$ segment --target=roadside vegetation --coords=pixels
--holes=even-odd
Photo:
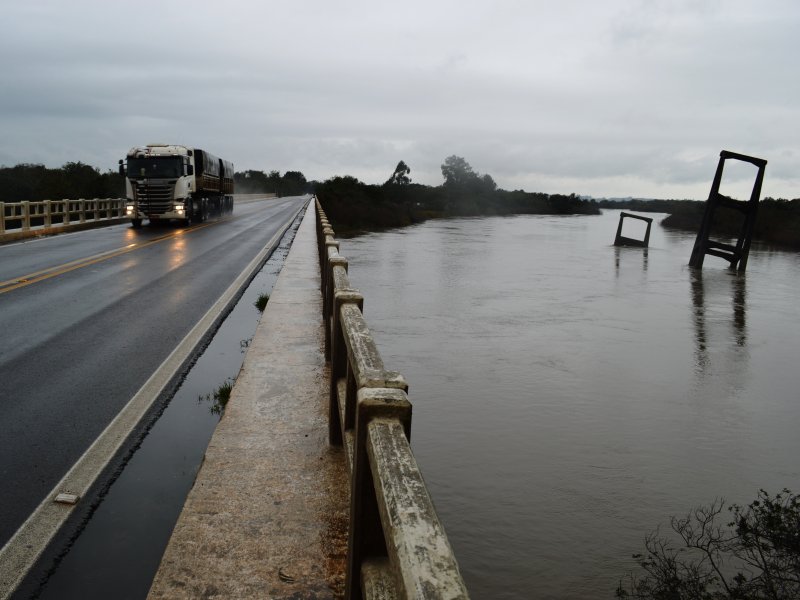
[[[254,304],[254,305],[260,313],[263,313],[268,303],[270,298],[269,294],[261,293],[258,297]]]
[[[309,192],[313,186],[308,182],[301,171],[287,171],[282,175],[276,170],[268,172],[253,170],[241,171],[234,174],[234,184],[236,192],[244,194],[257,193],[275,194],[279,196],[286,196],[301,195]]]
[[[199,403],[206,402],[212,403],[209,409],[212,414],[222,415],[228,402],[229,402],[234,382],[234,379],[228,379],[210,394],[203,396],[199,396],[198,401]]]
[[[125,180],[115,169],[102,172],[96,168],[80,162],[69,162],[59,168],[49,168],[39,164],[19,164],[12,167],[0,166],[0,202],[10,202],[73,199],[110,198],[125,197]],[[268,172],[249,170],[234,174],[235,189],[237,193],[274,193],[280,196],[298,195],[310,192],[313,184],[307,181],[304,175],[298,171],[287,171],[282,175],[277,171]]]
[[[682,518],[671,518],[672,537],[664,536],[657,530],[645,538],[645,552],[632,555],[640,570],[628,574],[620,583],[616,593],[617,598],[644,600],[787,600],[800,598],[800,497],[786,489],[772,497],[762,489],[756,499],[745,507],[734,504],[726,508],[724,501],[718,500],[707,506],[696,508]]]
[[[0,202],[11,202],[72,199],[115,198],[124,196],[124,178],[116,171],[108,171],[104,173],[86,164],[79,162],[70,162],[57,169],[49,168],[39,164],[19,164],[13,167],[0,166]]]

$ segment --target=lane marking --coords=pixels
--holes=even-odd
[[[166,240],[173,239],[198,230],[220,223],[225,222],[230,219],[221,219],[216,221],[193,226],[187,229],[179,230],[145,242],[128,244],[124,248],[119,248],[76,260],[11,279],[0,283],[0,295],[27,286],[85,267],[159,243]]]
[[[26,520],[0,551],[0,598],[7,600],[19,585],[74,510],[86,498],[86,494],[170,382],[193,353],[195,349],[217,322],[221,313],[263,266],[299,213],[305,209],[308,214],[310,203],[305,200],[273,236],[228,288],[138,391]],[[66,504],[55,501],[64,491],[77,496],[76,504]]]

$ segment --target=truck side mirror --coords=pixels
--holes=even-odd
[[[124,166],[123,161],[121,158],[119,161],[119,169],[118,167],[119,173],[122,176],[126,175],[125,174],[125,170]]]
[[[187,165],[187,175],[191,176],[194,175],[194,170],[193,165]]]

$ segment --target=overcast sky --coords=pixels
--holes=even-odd
[[[411,167],[412,181],[434,185],[442,183],[440,164],[452,153],[464,157],[477,172],[491,174],[501,188],[594,195],[705,199],[722,148],[768,159],[763,196],[800,198],[800,3],[796,0],[703,1],[435,0],[398,2],[315,0],[287,2],[224,1],[3,0],[0,24],[0,164],[85,162],[106,171],[132,146],[163,141],[200,147],[234,162],[237,170],[301,170],[309,180],[349,174],[371,184],[385,181],[401,158]],[[729,170],[733,180],[750,172]]]

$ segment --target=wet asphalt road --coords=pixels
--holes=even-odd
[[[192,227],[160,226],[135,230],[126,224],[0,247],[0,477],[0,546],[4,545],[21,524],[243,269],[306,200],[296,197],[236,204],[233,215]]]

